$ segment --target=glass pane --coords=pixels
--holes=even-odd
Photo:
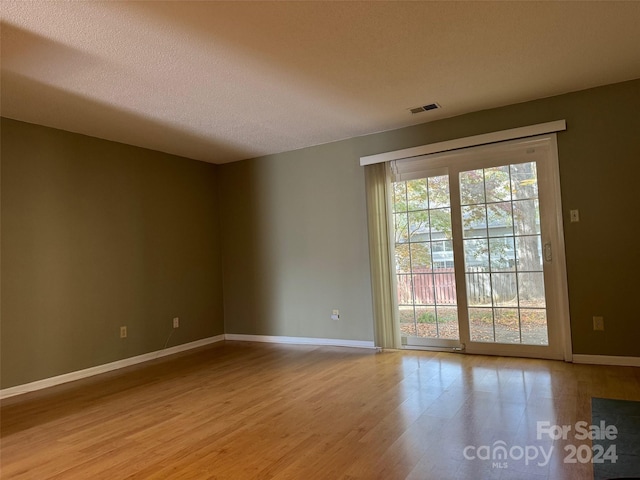
[[[402,335],[411,337],[459,339],[457,316],[455,278],[453,272],[453,250],[448,175],[425,178],[394,184],[395,257],[397,277],[398,303],[398,313]]]
[[[409,244],[404,243],[395,246],[396,268],[396,273],[411,273],[411,264],[409,261]]]
[[[400,306],[399,311],[400,329],[401,335],[408,336],[417,336],[417,332],[414,319],[414,310],[413,306]]]
[[[439,274],[434,274],[435,303],[439,305],[454,305],[457,303],[456,298],[456,291],[455,276],[453,272],[449,273]]]
[[[485,198],[484,177],[482,168],[477,170],[474,170],[460,173],[460,184],[461,204],[463,205],[478,204],[485,202]]]
[[[461,172],[459,178],[466,288],[471,336],[471,341],[515,344],[528,343],[541,345],[548,341],[546,328],[543,265],[540,230],[540,219],[536,162],[530,162]],[[434,282],[435,298],[439,309],[441,303],[454,300],[447,297],[442,285],[444,279],[436,278]],[[437,274],[445,276],[444,272]]]
[[[502,343],[519,344],[521,340],[520,335],[520,327],[518,309],[516,308],[498,308],[494,310],[495,332],[495,336],[496,342]]]
[[[541,272],[537,273],[518,273],[518,287],[521,307],[530,307],[545,308],[546,306],[544,282],[544,274]]]
[[[517,268],[521,271],[543,271],[543,260],[542,255],[541,240],[539,235],[530,236],[516,237],[516,250]]]
[[[534,345],[548,345],[547,320],[546,315],[546,311],[542,309],[538,310],[532,309],[520,309],[522,337],[522,343]]]
[[[433,279],[433,275],[429,274],[419,274],[413,276],[414,302],[415,304],[426,305],[435,305],[435,300]]]
[[[414,273],[419,272],[423,272],[431,268],[431,260],[430,243],[420,242],[422,243],[413,243],[410,245],[411,259],[411,264]]]
[[[451,212],[450,208],[443,208],[439,209],[430,210],[431,239],[433,240],[452,239],[451,220]]]
[[[488,243],[487,239],[473,239],[471,240],[464,240],[465,266],[466,271],[489,271]]]
[[[511,170],[513,197],[515,199],[529,199],[538,198],[538,187],[536,166],[536,162],[531,162],[527,163],[510,165]]]
[[[470,306],[491,306],[491,290],[490,275],[485,273],[470,273],[466,274],[467,290],[467,301]]]
[[[491,275],[493,300],[494,306],[509,306],[518,307],[518,293],[516,281],[516,273],[495,273]]]
[[[457,307],[442,307],[438,306],[437,310],[438,330],[440,338],[451,339],[459,339],[459,327],[457,311]]]
[[[488,219],[487,218],[488,228],[488,236],[498,236],[513,235],[513,222],[511,201],[504,203],[496,203],[487,205]]]
[[[442,241],[438,242],[432,242],[432,252],[433,267],[434,271],[441,269],[447,269],[452,270],[453,262],[453,246],[452,241]]]
[[[411,270],[409,252],[409,244],[399,244],[395,246],[395,257],[396,273],[410,273]]]
[[[484,170],[485,179],[486,199],[487,202],[492,202],[507,201],[511,200],[511,181],[510,177],[509,166],[502,166],[498,167],[490,168]]]
[[[395,243],[405,243],[409,241],[407,215],[404,213],[400,214],[394,214],[394,233]]]
[[[479,206],[465,206],[461,207],[463,223],[463,234],[464,238],[481,237],[487,237],[487,230],[486,209],[484,205]]]
[[[435,307],[431,306],[432,307],[416,307],[417,336],[421,337],[438,338],[438,330]]]
[[[427,210],[412,212],[408,212],[409,224],[409,237],[411,242],[428,241],[429,239],[429,220]]]
[[[409,211],[418,210],[426,210],[428,207],[427,184],[426,179],[419,179],[406,182],[407,199]]]
[[[483,342],[493,342],[495,339],[494,335],[493,316],[493,312],[491,308],[468,308],[469,317],[470,335],[472,341]]]
[[[429,208],[434,209],[434,208],[449,207],[450,203],[449,184],[448,175],[432,177],[428,178],[429,198]]]
[[[490,263],[491,271],[515,271],[514,246],[514,237],[503,237],[499,238],[489,238],[490,258]]]
[[[393,192],[394,212],[403,212],[407,210],[406,197],[406,182],[394,182],[393,185]]]
[[[413,303],[412,290],[411,275],[399,274],[401,275],[397,275],[397,287],[398,305],[410,305]]]
[[[538,200],[525,200],[521,201],[513,201],[513,218],[515,233],[517,235],[528,235],[540,233],[540,225]]]

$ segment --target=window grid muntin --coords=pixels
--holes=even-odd
[[[518,263],[518,248],[517,237],[535,237],[539,238],[538,245],[541,245],[541,239],[539,220],[539,190],[537,176],[536,162],[524,162],[520,164],[508,165],[510,197],[512,226],[513,234],[502,236],[511,239],[513,246],[513,270],[506,271],[494,271],[492,263],[491,239],[501,238],[501,236],[492,236],[490,232],[491,228],[489,210],[491,205],[508,203],[503,199],[488,201],[487,181],[486,174],[487,170],[496,169],[496,167],[468,170],[459,173],[458,180],[461,184],[460,193],[461,208],[463,212],[471,210],[467,207],[483,207],[484,215],[486,236],[472,235],[467,236],[465,228],[463,216],[463,250],[464,272],[467,285],[467,297],[469,298],[468,313],[471,322],[472,310],[485,309],[491,311],[493,342],[497,342],[496,327],[496,309],[508,309],[517,310],[518,316],[518,332],[519,344],[523,344],[522,315],[522,310],[537,310],[546,311],[546,301],[544,308],[527,306],[522,306],[520,295],[520,274],[533,273],[540,273],[542,269],[538,270],[520,270]],[[490,307],[486,306],[483,307],[471,304],[469,292],[469,278],[470,274],[488,274],[490,293]],[[535,208],[536,233],[525,232],[517,235],[514,203],[518,204],[525,201],[533,201]],[[495,304],[494,284],[500,277],[494,275],[510,274],[515,282],[515,293],[516,307]],[[531,165],[535,188],[534,194],[529,196],[514,195],[514,167],[527,164]],[[482,182],[484,202],[464,202],[462,183],[465,177],[463,174],[482,171]],[[486,240],[487,270],[482,272],[474,271],[469,271],[467,246],[472,244],[469,240]],[[524,172],[516,172],[518,176],[522,177]],[[474,340],[473,329],[470,336]],[[524,179],[530,181],[532,177]],[[544,291],[544,283],[541,287]]]
[[[453,257],[451,224],[452,218],[451,211],[450,188],[448,175],[438,175],[417,180],[425,182],[426,200],[427,209],[410,209],[409,194],[409,181],[394,182],[393,187],[394,249],[401,245],[408,245],[409,273],[396,273],[397,278],[404,276],[410,276],[411,304],[401,302],[399,297],[398,307],[410,307],[413,315],[413,328],[418,336],[418,309],[433,308],[435,317],[436,334],[434,338],[440,338],[440,325],[438,307],[444,311],[449,308],[456,308],[455,318],[457,323],[457,297],[455,293],[455,277],[453,277],[452,284],[449,288],[453,288],[455,303],[449,304],[439,304],[435,281],[438,275],[434,271],[436,263],[440,263],[444,260],[435,261],[433,244],[449,244],[451,248],[450,252]],[[426,273],[414,273],[414,258],[411,246],[415,244],[423,244],[428,245],[428,252],[430,264],[430,271]],[[429,276],[431,279],[430,283],[432,292],[431,297],[434,303],[426,304],[418,303],[416,296],[416,275]],[[432,200],[430,179],[444,176],[446,184],[446,204],[439,203],[431,208]],[[446,212],[448,216],[449,230],[444,232],[443,238],[434,240],[433,233],[432,211]],[[425,212],[427,216],[427,229],[423,234],[412,232],[409,213]],[[400,242],[396,231],[397,219],[400,215],[404,215],[406,222],[406,241]],[[398,184],[404,184],[400,189],[404,194],[404,204],[406,208],[401,211],[397,210]],[[418,239],[417,235],[424,235],[427,239]],[[453,276],[453,271],[448,273]],[[398,260],[395,256],[397,266]]]

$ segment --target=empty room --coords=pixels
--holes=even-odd
[[[637,246],[640,158],[640,2],[274,1],[101,1],[1,0],[0,327],[0,478],[5,479],[473,479],[640,479],[640,316],[632,301],[638,294],[640,262]]]

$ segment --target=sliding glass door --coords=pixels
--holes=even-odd
[[[554,258],[554,252],[560,252],[562,245],[559,227],[559,199],[554,184],[554,137],[544,137],[467,149],[395,162],[392,177],[392,222],[397,311],[403,343],[409,346],[462,348],[469,352],[561,358],[563,350],[563,313],[558,263],[563,257]]]
[[[437,173],[423,178],[393,183],[393,223],[398,312],[401,335],[409,339],[429,339],[429,345],[453,346],[459,343],[459,329],[456,282],[454,264],[449,175]]]

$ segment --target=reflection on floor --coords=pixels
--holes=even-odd
[[[226,342],[188,353],[7,400],[2,404],[2,478],[31,479],[250,479],[254,478],[293,479],[593,479],[592,463],[571,462],[571,450],[591,449],[591,441],[576,438],[576,422],[591,423],[591,397],[640,401],[640,368],[576,365],[553,361],[396,350],[377,354],[374,350]],[[568,427],[567,435],[556,435]]]

